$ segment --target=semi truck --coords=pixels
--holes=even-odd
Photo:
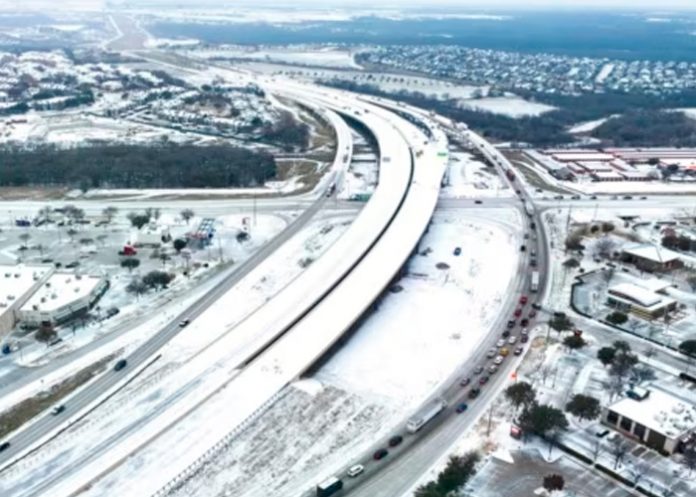
[[[343,488],[343,482],[338,478],[333,476],[317,486],[316,493],[317,497],[328,497],[334,494]]]
[[[530,287],[530,291],[533,292],[537,292],[539,288],[539,286],[540,276],[538,271],[533,271],[531,274]]]
[[[413,416],[407,423],[406,429],[411,433],[415,433],[423,427],[428,422],[445,409],[447,405],[446,401],[442,399],[435,400],[427,405],[420,411]]]

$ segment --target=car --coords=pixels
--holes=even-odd
[[[468,396],[471,399],[477,398],[481,391],[480,388],[474,387],[476,388],[473,388],[469,391]]]
[[[387,456],[389,452],[388,451],[388,450],[384,448],[381,448],[374,452],[373,457],[374,460],[380,460]]]
[[[505,339],[510,336],[510,331],[508,330],[504,330],[501,335],[502,338]]]
[[[120,309],[116,307],[111,307],[113,308],[109,308],[106,312],[106,317],[109,318],[119,314],[120,310]]]
[[[522,329],[520,333],[522,337],[528,336],[528,330],[526,329]]]
[[[514,316],[516,317],[520,317],[522,314],[522,308],[517,308],[514,312]]]
[[[51,411],[51,414],[55,416],[61,413],[65,410],[65,405],[61,404],[61,405],[54,406]]]
[[[535,258],[531,258],[530,261],[530,266],[533,267],[537,267],[538,265],[538,263],[536,259]]]
[[[504,339],[501,339],[496,342],[496,347],[498,347],[499,348],[504,346],[506,342]]]
[[[530,310],[528,317],[531,319],[537,316],[537,314],[536,310],[532,310],[531,312]]]
[[[526,295],[522,295],[519,300],[519,302],[521,305],[525,305],[528,301],[528,297]]]
[[[613,200],[617,200],[618,198],[618,196],[616,195],[614,195],[610,198]]]
[[[523,327],[527,327],[529,323],[529,319],[527,318],[523,318],[520,323],[521,326]]]
[[[520,247],[520,251],[523,252],[527,251],[526,250],[526,246],[525,245],[521,245]]]
[[[402,443],[403,439],[403,437],[399,435],[395,435],[390,438],[388,442],[389,447],[395,447]]]
[[[499,355],[495,358],[494,362],[495,364],[500,365],[504,360],[504,356],[500,355]]]
[[[10,447],[11,443],[9,441],[5,441],[5,442],[0,443],[0,452],[2,452],[6,450]]]
[[[479,383],[481,385],[483,385],[487,383],[489,379],[489,376],[487,375],[485,375],[480,378]]]
[[[535,222],[531,222],[530,225],[530,229],[534,230],[536,229],[536,225]]]
[[[603,438],[609,434],[611,430],[607,429],[600,429],[594,434],[599,438]]]
[[[517,341],[517,337],[515,336],[511,336],[508,340],[508,344],[512,345],[516,343]]]
[[[536,250],[530,250],[530,256],[532,257],[536,257],[537,253]]]
[[[494,364],[490,366],[488,370],[491,375],[497,372],[498,368],[498,366]]]
[[[482,201],[480,200],[475,200],[475,204],[482,204]]]
[[[590,198],[590,199],[595,200],[598,198],[597,195],[592,195]]]
[[[81,264],[77,261],[73,261],[65,265],[65,269],[66,268],[70,269],[78,267]]]
[[[456,246],[453,252],[454,256],[459,256],[461,253],[461,248]]]
[[[532,304],[532,308],[536,310],[541,310],[542,308],[541,304],[537,302],[536,302]]]
[[[486,355],[488,358],[492,358],[497,354],[497,350],[494,348],[490,348]]]
[[[483,366],[479,366],[474,369],[474,375],[478,375],[482,373],[484,368]]]
[[[186,327],[190,322],[190,319],[185,319],[179,322],[179,327],[184,328],[182,327]]]
[[[524,234],[524,239],[529,239],[529,234],[527,233]]]
[[[581,196],[579,195],[573,195],[571,198],[574,200],[580,200],[581,198]]]
[[[349,468],[347,472],[347,475],[352,478],[359,476],[360,474],[364,472],[364,466],[360,464],[358,464]]]
[[[514,355],[518,356],[522,354],[524,350],[524,348],[520,346],[521,347],[517,347],[514,351]]]
[[[641,195],[640,200],[647,200],[647,196],[642,196]]]
[[[528,337],[527,335],[522,335],[520,339],[520,343],[527,343],[529,338]]]
[[[562,195],[558,195],[554,196],[554,199],[557,200],[563,200],[564,198],[564,196]]]
[[[121,359],[117,361],[114,367],[114,371],[118,371],[117,372],[125,368],[127,364],[127,360],[125,359]]]
[[[465,378],[460,381],[460,385],[461,387],[465,387],[469,385],[471,381],[471,379],[469,378]]]
[[[634,198],[630,195],[624,195],[623,198],[625,200],[630,200]]]
[[[461,413],[465,412],[468,408],[468,405],[465,403],[461,403],[457,405],[456,410],[457,413]]]
[[[507,324],[508,329],[509,328],[513,328],[516,324],[516,320],[509,320]]]

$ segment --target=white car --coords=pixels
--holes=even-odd
[[[510,338],[509,336],[508,343],[511,345],[516,343],[517,339],[517,337],[515,336],[511,336]]]
[[[499,348],[504,346],[506,342],[505,341],[504,339],[500,339],[496,344],[497,347]]]
[[[357,464],[348,469],[347,474],[348,476],[353,478],[358,476],[359,475],[364,472],[364,466],[360,464]]]
[[[498,355],[495,359],[494,362],[495,364],[500,365],[504,361],[504,357],[502,355]]]

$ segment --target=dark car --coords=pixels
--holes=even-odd
[[[388,454],[388,450],[384,448],[381,448],[374,452],[373,457],[374,460],[380,460],[387,456]]]
[[[521,245],[520,247],[520,251],[523,252],[527,251],[526,250],[526,246],[525,245]]]
[[[480,378],[479,383],[481,385],[483,385],[487,383],[489,379],[489,376],[485,375]]]
[[[509,320],[507,324],[508,329],[509,328],[513,328],[516,324],[516,321],[514,320]]]
[[[506,330],[501,333],[502,338],[508,338],[510,335],[510,331],[508,330]]]
[[[471,399],[477,398],[481,391],[481,389],[476,387],[474,388],[473,388],[469,391],[468,396]]]
[[[403,437],[399,435],[394,435],[396,436],[393,436],[389,439],[388,444],[390,447],[394,447],[399,445],[403,441]]]
[[[66,266],[64,267],[69,269],[78,267],[81,264],[77,261],[73,261],[65,265]]]
[[[478,375],[482,373],[484,368],[483,366],[479,366],[475,368],[474,373],[476,375]]]
[[[459,256],[461,253],[461,249],[460,247],[456,247],[453,252],[455,256]]]
[[[65,405],[61,405],[63,404],[56,406],[52,407],[51,414],[55,416],[65,411]]]
[[[458,413],[462,413],[466,411],[468,409],[468,405],[465,403],[459,403],[456,409],[457,414]]]
[[[522,308],[517,308],[514,312],[514,316],[516,317],[520,317],[522,314]]]
[[[471,379],[469,378],[465,378],[460,381],[460,386],[465,387],[469,385],[471,381]]]
[[[592,195],[590,198],[590,199],[595,200],[597,199],[597,195]]]
[[[529,319],[527,318],[523,318],[520,323],[522,327],[524,327],[528,326],[529,322]]]
[[[533,311],[530,311],[528,316],[529,316],[530,319],[536,317],[537,313],[535,310],[531,310]]]
[[[529,339],[528,335],[522,335],[520,338],[520,342],[523,343],[527,343]]]
[[[475,200],[475,204],[482,204],[482,201],[480,200]]]
[[[532,304],[532,308],[536,310],[541,310],[542,306],[538,303],[536,302]]]
[[[518,356],[522,354],[524,350],[523,347],[517,347],[514,351],[514,355]]]
[[[114,307],[107,309],[106,314],[107,318],[109,318],[119,314],[120,311],[119,308]]]
[[[625,200],[629,200],[634,198],[630,195],[627,195],[623,196],[624,201]]]
[[[121,359],[117,361],[114,367],[114,371],[119,371],[125,368],[127,364],[127,360],[125,359]]]
[[[5,441],[5,442],[0,443],[0,452],[4,451],[9,448],[11,444],[10,443],[9,441]]]

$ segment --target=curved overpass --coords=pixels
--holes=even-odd
[[[342,112],[347,108],[376,135],[382,162],[377,189],[349,230],[330,247],[329,251],[264,306],[252,314],[206,354],[198,357],[194,361],[221,364],[235,371],[231,379],[224,374],[218,386],[236,406],[226,419],[231,432],[270,400],[276,393],[310,366],[346,331],[373,302],[406,261],[426,228],[435,205],[445,164],[446,140],[442,134],[430,141],[413,125],[381,108],[360,102],[339,92],[320,92],[296,85],[289,90],[283,91],[294,98]],[[120,461],[161,435],[177,421],[202,405],[211,396],[217,394],[215,389],[206,396],[189,397],[181,400],[177,417],[164,427],[155,421],[137,427],[137,431],[98,449],[67,481],[63,472],[36,485],[20,495],[35,495],[50,486],[54,495],[70,495],[82,484],[93,481],[110,470],[115,461]],[[152,481],[151,489],[137,488],[138,495],[156,490],[164,483],[178,474],[200,457],[180,440],[166,461],[156,460],[161,478]],[[106,388],[117,388],[120,378],[110,371],[85,391],[85,399],[98,397]],[[342,160],[344,147],[339,146],[336,160]],[[218,440],[210,439],[210,446]]]

